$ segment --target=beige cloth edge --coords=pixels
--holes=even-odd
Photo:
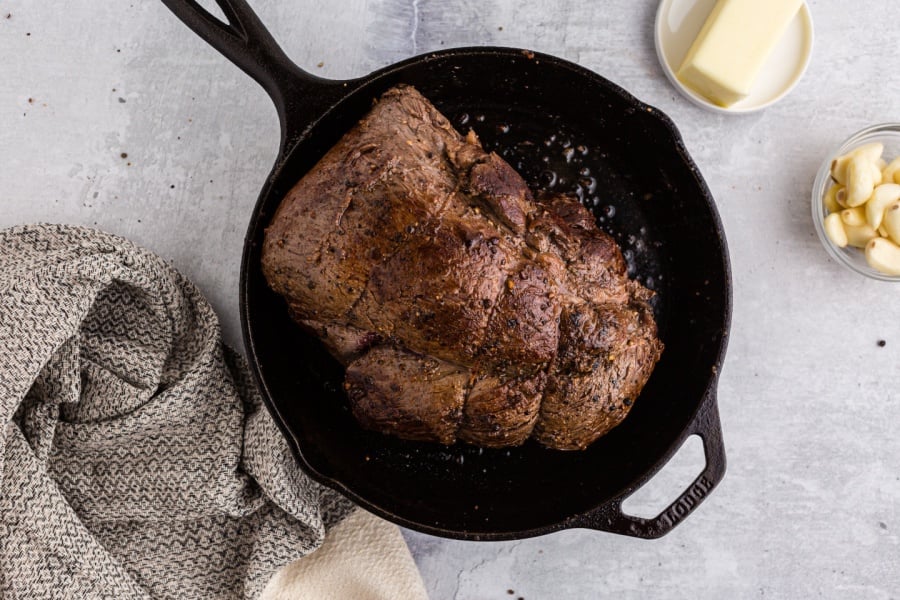
[[[359,508],[330,531],[321,547],[311,554],[285,566],[275,574],[263,591],[260,600],[428,600],[427,593],[418,570],[406,543],[398,527]]]

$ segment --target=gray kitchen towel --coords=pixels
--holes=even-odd
[[[195,287],[161,259],[122,238],[84,228],[44,225],[0,230],[0,598],[250,598],[258,595],[276,569],[321,545],[327,527],[339,521],[351,506],[347,501],[309,480],[297,467],[251,381],[244,361],[222,344],[217,316]]]

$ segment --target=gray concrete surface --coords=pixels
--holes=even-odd
[[[735,282],[734,327],[719,392],[729,465],[725,481],[693,516],[667,537],[652,543],[579,530],[512,543],[462,543],[406,532],[433,599],[548,598],[899,598],[900,590],[900,287],[861,279],[829,260],[817,241],[809,218],[809,191],[822,158],[850,133],[868,124],[900,119],[899,5],[891,0],[811,1],[817,40],[812,66],[792,95],[763,113],[738,118],[703,112],[678,96],[661,73],[652,45],[653,0],[562,0],[552,3],[522,3],[509,0],[254,0],[252,4],[297,63],[324,77],[348,78],[420,52],[457,45],[492,44],[527,47],[566,57],[604,75],[673,117],[717,199],[729,239]],[[229,340],[239,343],[236,289],[244,225],[277,149],[277,116],[262,90],[182,26],[159,2],[45,2],[2,0],[0,8],[0,225],[47,221],[87,224],[125,235],[167,257],[202,288],[221,315]],[[644,504],[661,506],[698,470],[696,446],[653,482]]]

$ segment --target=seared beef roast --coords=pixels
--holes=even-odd
[[[534,198],[519,175],[496,154],[484,152],[474,132],[463,138],[437,110],[411,86],[399,86],[386,92],[367,116],[339,141],[283,200],[266,233],[261,264],[270,286],[285,298],[294,319],[322,339],[329,351],[346,366],[345,387],[354,415],[364,427],[410,439],[498,447],[518,445],[530,437],[553,449],[582,449],[623,420],[663,351],[648,301],[653,293],[628,278],[621,251],[576,199],[562,195]]]

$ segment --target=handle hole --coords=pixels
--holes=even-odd
[[[622,511],[628,515],[648,519],[655,518],[660,514],[689,487],[705,467],[703,440],[697,435],[691,435],[684,442],[677,452],[663,468],[649,481],[625,500],[622,505]]]
[[[199,5],[211,15],[220,21],[225,25],[229,25],[229,20],[219,6],[215,0],[195,0],[198,5]]]

